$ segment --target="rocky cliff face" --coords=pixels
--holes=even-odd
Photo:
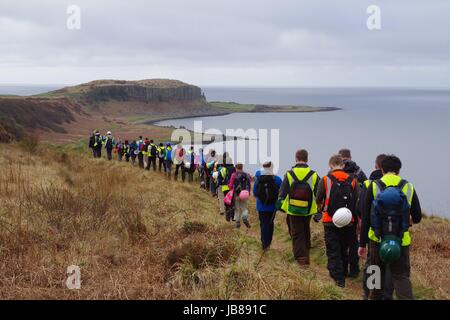
[[[103,86],[93,87],[86,97],[92,101],[105,101],[111,99],[121,101],[131,101],[154,102],[187,101],[191,101],[201,99],[201,89],[193,86],[188,86],[173,88],[156,88],[137,85],[112,85],[110,86]]]
[[[202,99],[202,93],[201,88],[175,80],[157,79],[133,81],[109,80],[103,80],[95,81],[73,87],[66,88],[53,92],[53,94],[77,94],[84,100],[90,103],[112,100],[121,101],[136,101],[149,103],[172,102],[170,101],[188,102]]]

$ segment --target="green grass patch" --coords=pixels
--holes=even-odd
[[[234,102],[225,102],[213,101],[215,102],[210,102],[211,105],[216,108],[221,109],[225,111],[236,112],[248,112],[252,111],[255,107],[255,105],[253,104],[241,104]]]

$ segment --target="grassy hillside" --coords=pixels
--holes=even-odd
[[[322,227],[317,224],[313,224],[313,263],[310,270],[299,270],[292,257],[290,241],[285,226],[285,217],[280,214],[277,218],[273,248],[265,254],[260,250],[258,225],[253,201],[250,207],[251,229],[237,231],[219,215],[217,202],[207,192],[199,190],[198,185],[169,181],[160,174],[131,168],[130,164],[91,159],[84,148],[84,142],[63,148],[59,146],[37,145],[30,143],[0,145],[0,199],[0,298],[7,299],[27,298],[46,299],[298,299],[360,299],[360,280],[350,280],[346,289],[337,288],[328,277],[325,267]],[[450,283],[446,275],[450,250],[446,242],[450,235],[450,224],[445,219],[430,218],[414,230],[413,273],[415,292],[418,298],[450,298]],[[81,266],[82,290],[69,290],[65,288],[66,268],[73,264]]]
[[[339,110],[339,108],[329,107],[320,107],[304,106],[282,105],[273,105],[251,104],[244,104],[233,102],[226,102],[214,101],[209,103],[219,111],[232,112],[261,112],[259,113],[267,112],[309,112],[332,111]]]

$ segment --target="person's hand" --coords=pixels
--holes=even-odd
[[[358,256],[363,259],[367,259],[367,248],[365,247],[359,247],[358,250]]]
[[[313,220],[317,223],[319,223],[322,218],[322,214],[323,213],[319,212],[317,213],[313,216]]]

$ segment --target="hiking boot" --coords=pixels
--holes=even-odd
[[[345,288],[345,280],[335,280],[335,283],[338,287]]]
[[[248,229],[251,228],[251,226],[249,222],[247,221],[249,220],[243,220],[244,225],[245,225]]]
[[[240,222],[238,222],[240,221],[236,222],[236,228],[239,229],[240,229]]]
[[[224,215],[225,213],[224,212],[220,212],[220,215]]]

